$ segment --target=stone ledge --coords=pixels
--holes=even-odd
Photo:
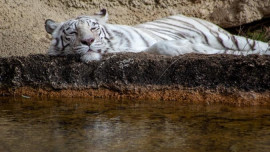
[[[270,103],[270,56],[264,56],[250,55],[245,57],[241,56],[227,55],[210,55],[190,54],[174,57],[158,56],[142,53],[126,53],[117,55],[111,54],[105,55],[101,61],[95,61],[87,64],[80,62],[79,56],[55,57],[50,57],[46,55],[32,55],[25,57],[18,57],[0,58],[0,95],[5,96],[23,95],[36,96],[61,97],[87,97],[110,98],[144,99],[165,100],[174,100],[186,102],[225,103],[231,103],[253,105]]]

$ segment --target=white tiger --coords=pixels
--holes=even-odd
[[[82,16],[60,23],[56,23],[52,20],[48,19],[45,23],[45,27],[47,32],[52,35],[52,41],[48,53],[54,55],[81,54],[81,59],[85,62],[101,59],[102,54],[106,53],[127,52],[145,52],[149,53],[173,56],[188,53],[219,54],[221,53],[241,55],[256,54],[265,54],[270,55],[269,45],[266,43],[231,34],[214,24],[204,20],[196,18],[177,15],[133,26],[110,24],[106,23],[108,16],[106,9],[103,9],[99,12],[92,16]]]

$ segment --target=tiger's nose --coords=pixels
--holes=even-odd
[[[81,40],[81,43],[85,45],[89,46],[93,43],[95,39],[93,38],[88,38],[90,39],[85,39]]]

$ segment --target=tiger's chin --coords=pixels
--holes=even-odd
[[[86,63],[90,62],[91,61],[97,61],[101,60],[101,54],[100,53],[92,52],[88,52],[86,53],[81,56],[81,60]]]

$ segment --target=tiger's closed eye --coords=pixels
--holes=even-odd
[[[89,30],[93,31],[99,29],[97,27],[93,27]]]

